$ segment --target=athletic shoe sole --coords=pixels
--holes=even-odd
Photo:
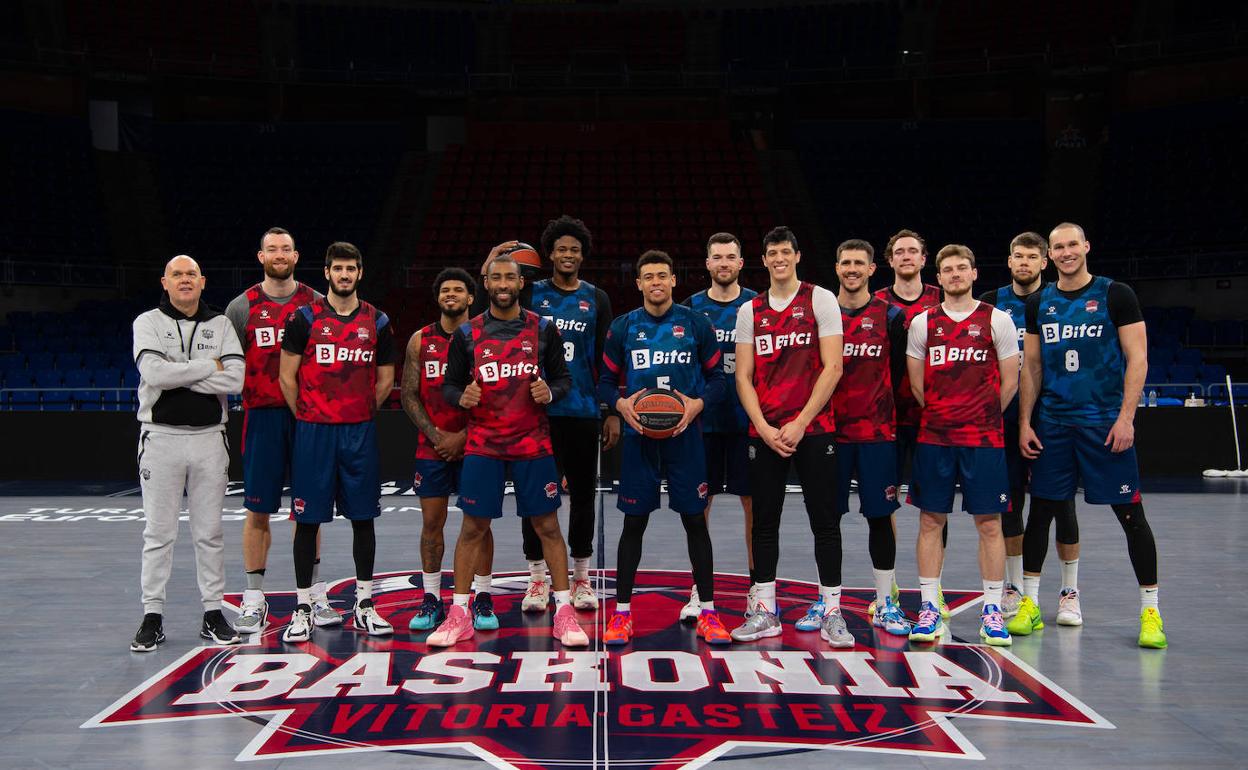
[[[200,637],[219,645],[226,646],[240,643],[240,638],[237,634],[231,637],[224,638],[216,636],[214,632],[201,630]]]
[[[430,631],[436,629],[445,619],[445,617],[428,619],[428,616],[414,616],[409,623],[409,630],[416,631]]]
[[[137,642],[131,642],[130,646],[130,650],[134,652],[148,652],[156,650],[158,645],[166,641],[166,638],[162,631],[157,637],[155,641],[149,646],[142,645]]]
[[[1071,618],[1067,617],[1065,618],[1059,615],[1056,620],[1057,624],[1061,626],[1074,627],[1078,627],[1083,625],[1083,621],[1082,618]]]
[[[1005,647],[1012,646],[1012,638],[1010,637],[1001,638],[997,637],[991,637],[982,627],[979,634],[982,641],[990,646],[999,647]]]
[[[333,627],[342,625],[343,621],[341,615],[337,615],[337,619],[322,619],[314,614],[312,619],[315,626],[319,628]]]
[[[475,630],[482,631],[493,631],[499,629],[499,621],[496,615],[486,619],[474,616],[473,621],[473,626]]]
[[[912,632],[908,635],[910,641],[915,642],[933,642],[944,633],[944,627],[942,623],[942,626],[938,627],[935,631],[929,634]]]
[[[737,641],[750,642],[765,638],[769,638],[782,635],[783,631],[783,627],[775,627],[762,630],[753,634],[737,636],[731,637]]]

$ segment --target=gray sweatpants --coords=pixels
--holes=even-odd
[[[187,496],[191,532],[194,544],[198,583],[204,610],[220,609],[225,586],[222,508],[228,477],[228,452],[223,431],[189,435],[170,434],[144,430],[140,436],[138,461],[146,522],[142,560],[141,585],[144,613],[163,613],[167,583],[170,575],[184,489]]]

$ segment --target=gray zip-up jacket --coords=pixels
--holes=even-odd
[[[139,315],[133,323],[135,361],[140,373],[138,418],[143,429],[163,433],[192,434],[223,431],[228,418],[226,395],[241,393],[245,368],[244,355],[236,332],[225,315],[201,302],[195,316],[186,316],[172,305],[166,292],[159,307]],[[225,369],[218,371],[216,360],[220,360]]]

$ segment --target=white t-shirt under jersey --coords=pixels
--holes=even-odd
[[[817,324],[819,338],[839,335],[843,335],[843,325],[840,309],[835,294],[824,288],[814,285],[812,295],[812,306]],[[749,344],[753,343],[754,321],[752,302],[744,302],[739,309],[736,320],[736,334],[735,339],[738,344]],[[778,313],[788,307],[796,296],[796,292],[782,301],[767,291],[768,305]]]
[[[991,327],[998,360],[1003,360],[1020,354],[1016,327],[1010,316],[998,308],[993,308],[991,315]],[[908,357],[922,360],[926,358],[927,343],[928,311],[924,310],[911,321],[908,333],[907,352]],[[979,301],[971,309],[964,312],[952,312],[945,308],[945,312],[955,323],[960,322],[971,315],[978,307]]]

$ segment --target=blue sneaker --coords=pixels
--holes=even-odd
[[[981,628],[979,633],[981,640],[992,646],[1012,646],[1012,640],[999,607],[991,604],[984,606],[981,618]]]
[[[446,612],[442,601],[430,593],[425,593],[421,605],[409,623],[409,629],[414,631],[433,630],[445,620]]]
[[[810,605],[805,615],[795,623],[795,628],[799,631],[819,631],[822,627],[825,619],[826,611],[826,606],[822,599],[818,599]]]
[[[925,601],[922,602],[918,620],[909,633],[909,640],[913,642],[933,642],[944,633],[944,625],[937,605]]]
[[[873,625],[884,629],[887,633],[898,636],[907,636],[912,626],[892,597],[886,597],[884,607],[873,615],[872,620]]]
[[[492,595],[487,592],[477,592],[471,604],[474,629],[479,631],[498,630],[499,622],[492,605]]]

